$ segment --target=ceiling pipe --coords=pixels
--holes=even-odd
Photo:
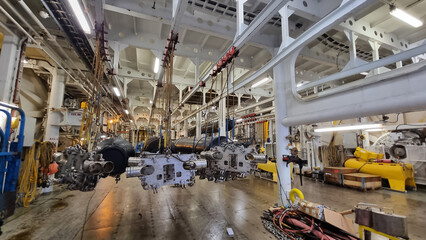
[[[53,37],[40,21],[33,13],[26,3],[22,0],[18,0],[18,2],[21,6],[28,14],[39,27],[43,29],[43,31],[47,34],[48,38],[53,40],[54,39]]]
[[[74,62],[64,50],[62,49],[63,47],[58,44],[55,37],[51,35],[49,31],[31,10],[26,3],[22,0],[18,0],[18,1],[22,7],[26,12],[35,22],[46,34],[49,41],[53,42],[55,45],[68,61],[72,63],[75,69],[80,73],[83,78],[86,78],[86,76],[74,63]],[[9,3],[8,7],[12,9],[13,9],[14,13],[21,19],[24,18],[19,13],[15,13],[16,11]],[[27,24],[29,24],[25,21],[22,21]],[[74,72],[74,71],[71,67],[70,69]],[[7,4],[7,0],[3,0],[6,2]],[[38,37],[40,37],[37,32]]]
[[[71,74],[71,73],[66,70],[59,61],[54,58],[45,48],[40,45],[40,42],[36,41],[18,22],[8,13],[7,12],[4,8],[0,6],[0,11],[2,11],[18,28],[21,31],[37,45],[37,47],[40,47],[56,64],[70,76],[74,81],[78,82]]]
[[[28,27],[38,38],[42,38],[39,34],[26,20],[10,3],[8,0],[3,0],[3,1],[8,8]]]
[[[5,10],[1,5],[0,7],[0,11],[4,13],[19,29],[20,30],[30,39],[39,46],[40,46],[40,42],[36,41],[20,24]]]
[[[264,113],[266,112],[275,110],[275,107],[273,106],[268,108],[267,108],[257,111],[251,113],[259,114]],[[216,121],[219,119],[216,117],[211,120],[212,121]],[[274,115],[276,114],[273,113],[269,113]],[[204,120],[203,125],[205,122]],[[256,116],[259,117],[261,116]],[[239,117],[241,117],[240,115]],[[231,116],[231,113],[230,114]]]
[[[192,112],[188,115],[173,125],[179,124],[184,121],[193,116],[197,113],[203,110],[209,106],[213,106],[211,104],[216,102],[223,98],[227,97],[226,96],[222,96],[222,97],[219,95],[210,102],[207,103],[201,107]],[[270,98],[266,99],[254,104],[244,108],[239,109],[235,111],[236,113],[248,110],[249,109],[253,108],[272,101],[274,100],[274,96]]]

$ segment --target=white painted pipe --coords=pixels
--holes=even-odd
[[[51,72],[53,76],[52,79],[51,89],[49,97],[48,114],[46,127],[44,141],[49,141],[53,143],[57,146],[59,139],[59,128],[58,124],[61,120],[61,113],[54,111],[62,107],[65,88],[65,72],[61,70],[56,70],[56,69]]]

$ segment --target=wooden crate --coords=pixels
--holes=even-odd
[[[344,180],[344,186],[351,187],[363,190],[365,191],[371,189],[379,189],[382,187],[381,178],[380,176],[362,173],[352,173],[348,174],[344,174],[343,176]]]
[[[325,182],[330,183],[341,185],[343,185],[343,174],[354,173],[358,172],[356,171],[358,170],[354,168],[336,167],[326,167],[324,168]]]

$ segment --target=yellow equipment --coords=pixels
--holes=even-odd
[[[277,182],[278,180],[277,173],[276,162],[273,162],[268,160],[268,162],[264,164],[263,163],[259,163],[258,165],[258,169],[268,172],[272,173],[273,179],[272,177],[272,181]],[[290,163],[291,175],[291,176],[292,181],[294,177],[293,174],[293,163]]]
[[[386,238],[386,239],[393,240],[399,240],[402,238],[392,236],[382,232],[377,231],[369,227],[361,225],[359,225],[359,238],[363,240],[364,239],[364,231],[368,231],[368,232],[380,235]]]
[[[297,195],[299,199],[303,200],[304,199],[304,195],[303,194],[299,189],[295,188],[291,189],[291,190],[289,194],[290,201],[293,203],[295,203],[296,199],[296,196],[294,195]]]
[[[354,151],[354,156],[362,160],[367,161],[374,159],[383,159],[384,155],[384,154],[375,153],[375,152],[368,151],[359,147],[357,147],[355,153]]]
[[[415,174],[414,169],[412,165],[407,163],[391,163],[375,162],[369,161],[373,158],[382,158],[384,154],[378,154],[370,152],[358,147],[354,155],[359,157],[357,158],[348,159],[345,163],[345,167],[350,168],[354,168],[358,169],[358,172],[371,174],[380,176],[383,178],[388,180],[391,189],[399,191],[405,192],[407,186],[411,187],[416,188],[415,179]]]

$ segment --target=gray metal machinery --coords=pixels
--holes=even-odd
[[[195,176],[199,175],[201,179],[207,179],[210,181],[221,182],[245,177],[249,174],[253,174],[257,167],[257,163],[267,163],[266,155],[261,155],[257,154],[254,148],[247,148],[231,143],[225,143],[220,146],[214,147],[207,151],[202,151],[199,155],[191,154],[174,154],[170,153],[162,154],[147,154],[129,159],[129,166],[126,170],[127,177],[138,177],[141,181],[143,189],[147,190],[151,189],[155,191],[161,186],[170,185],[174,185],[183,187],[187,186],[193,186],[195,182]]]
[[[93,190],[96,186],[99,179],[103,177],[107,177],[114,169],[114,164],[109,161],[105,161],[101,154],[94,151],[92,152],[88,152],[77,145],[73,147],[69,147],[65,150],[63,156],[65,158],[59,161],[61,166],[58,175],[62,182],[63,183],[68,183],[68,189],[72,190],[89,191]]]
[[[58,176],[63,183],[69,183],[68,188],[72,190],[89,191],[94,189],[99,179],[109,176],[115,177],[117,182],[121,174],[124,173],[127,166],[128,166],[128,158],[134,156],[134,150],[131,144],[127,141],[120,137],[114,137],[105,140],[97,145],[96,150],[89,152],[81,148],[80,146],[68,147],[61,156],[57,156],[64,159],[59,160],[60,165],[60,169]]]

